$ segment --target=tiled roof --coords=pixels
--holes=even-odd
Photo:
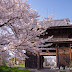
[[[59,19],[49,20],[45,20],[49,23],[48,24],[47,23],[48,27],[52,27],[59,26],[68,26],[72,25],[70,22],[71,21],[67,18],[65,19]],[[40,21],[42,26],[44,25],[43,21]]]
[[[52,26],[50,27],[57,26],[66,26],[70,25],[69,22],[70,22],[69,19],[58,19],[56,20],[51,20],[48,22],[52,24],[49,24]]]

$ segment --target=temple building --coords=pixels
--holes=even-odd
[[[45,44],[50,43],[52,43],[52,45],[47,47],[40,48],[41,52],[39,53],[35,56],[29,52],[26,53],[27,57],[28,55],[29,57],[30,58],[26,59],[25,66],[27,68],[39,68],[37,69],[43,68],[44,56],[56,56],[56,66],[60,68],[60,66],[64,66],[63,67],[71,65],[70,64],[70,62],[72,58],[71,52],[72,50],[71,51],[72,47],[72,24],[71,24],[69,19],[58,19],[54,20],[50,20],[49,22],[51,25],[51,26],[47,28],[47,29],[44,33],[46,34],[44,35],[40,35],[41,38],[47,38],[48,36],[52,36],[53,34],[53,38],[52,38],[45,43]],[[47,35],[46,33],[47,31]]]

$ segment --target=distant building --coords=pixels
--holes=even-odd
[[[9,63],[11,63],[11,65],[15,65],[16,63],[16,65],[21,64],[25,64],[25,58],[22,59],[13,57],[10,59],[9,58]]]

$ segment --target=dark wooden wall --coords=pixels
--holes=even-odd
[[[37,68],[37,56],[36,56],[29,52],[26,53],[26,54],[29,58],[25,60],[25,67],[28,68]]]
[[[70,60],[70,48],[58,48],[58,60],[57,58],[58,62],[57,60],[58,64],[57,62],[58,66],[69,66]]]
[[[66,28],[56,29],[52,28],[54,29],[47,29],[45,32],[45,33],[48,32],[48,34],[42,35],[39,37],[46,38],[49,36],[53,35],[54,38],[72,38],[72,28]]]

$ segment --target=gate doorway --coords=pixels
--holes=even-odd
[[[43,56],[44,60],[43,64],[43,68],[53,68],[57,66],[56,59],[56,55],[52,56],[54,55],[49,55],[47,56]]]
[[[40,68],[49,68],[54,67],[52,68],[57,67],[57,50],[56,52],[57,49],[52,50],[54,49],[50,50],[42,50],[42,52],[40,54]]]

